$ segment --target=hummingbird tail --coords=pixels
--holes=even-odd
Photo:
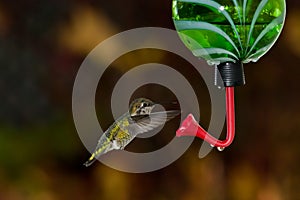
[[[94,157],[92,157],[82,165],[86,166],[84,167],[88,167],[94,163],[97,159]]]
[[[93,164],[100,156],[113,149],[112,144],[109,139],[105,137],[105,138],[100,139],[100,140],[95,151],[94,152],[88,160],[89,161],[86,161],[83,165],[87,167]]]

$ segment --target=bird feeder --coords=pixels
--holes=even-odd
[[[192,114],[189,114],[187,118],[183,121],[181,126],[176,133],[177,136],[195,136],[202,139],[221,150],[230,145],[234,138],[235,130],[234,87],[245,85],[245,80],[243,64],[251,62],[256,62],[272,47],[282,31],[286,13],[286,9],[285,0],[173,0],[172,10],[175,27],[181,39],[185,45],[195,56],[206,60],[210,65],[214,65],[221,75],[226,91],[226,113],[227,135],[225,140],[220,140],[216,138],[203,129],[195,120]]]

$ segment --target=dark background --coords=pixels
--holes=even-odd
[[[293,200],[300,199],[300,142],[300,87],[299,83],[300,69],[300,4],[298,0],[287,0],[287,13],[286,24],[282,34],[275,46],[258,63],[245,65],[245,69],[247,85],[236,89],[236,137],[233,144],[223,152],[214,151],[202,160],[197,157],[202,140],[197,139],[183,156],[171,165],[159,171],[143,174],[130,174],[117,171],[99,163],[86,169],[82,164],[90,155],[79,139],[72,120],[71,102],[73,82],[82,61],[95,46],[105,39],[119,32],[137,27],[154,26],[174,29],[171,17],[171,0],[148,0],[72,1],[62,0],[46,1],[38,0],[16,1],[0,0],[0,7],[0,186],[0,200],[71,199],[179,199],[190,200],[194,199],[239,200]],[[111,90],[120,76],[129,68],[141,63],[158,62],[179,65],[170,54],[161,52],[146,50],[123,57],[111,66],[101,82],[103,90],[97,97],[100,124],[107,128],[113,121],[109,108]],[[152,140],[132,143],[128,148],[140,151],[148,151],[140,144],[146,144],[154,149],[164,145],[172,136],[181,121],[175,120],[166,130],[167,136]],[[205,126],[209,125],[210,111],[209,96],[203,83],[197,84],[197,80],[190,77],[197,92],[198,97],[203,99],[200,107],[202,115],[201,123]],[[163,101],[173,97],[166,88],[155,86],[146,86],[135,93],[136,96],[156,93],[151,97]],[[190,68],[181,66],[182,73],[188,75]]]

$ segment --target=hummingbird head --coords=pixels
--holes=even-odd
[[[135,100],[130,104],[129,110],[130,116],[134,117],[135,116],[145,115],[149,115],[154,107],[155,105],[155,103],[148,99],[144,98],[139,98]]]

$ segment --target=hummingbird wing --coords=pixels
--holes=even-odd
[[[134,133],[135,135],[147,132],[152,130],[160,126],[165,124],[166,122],[175,117],[181,113],[180,110],[168,110],[170,111],[155,112],[148,115],[142,116],[137,117],[139,118],[134,118],[132,119],[136,122],[129,125],[128,129],[130,133]]]

